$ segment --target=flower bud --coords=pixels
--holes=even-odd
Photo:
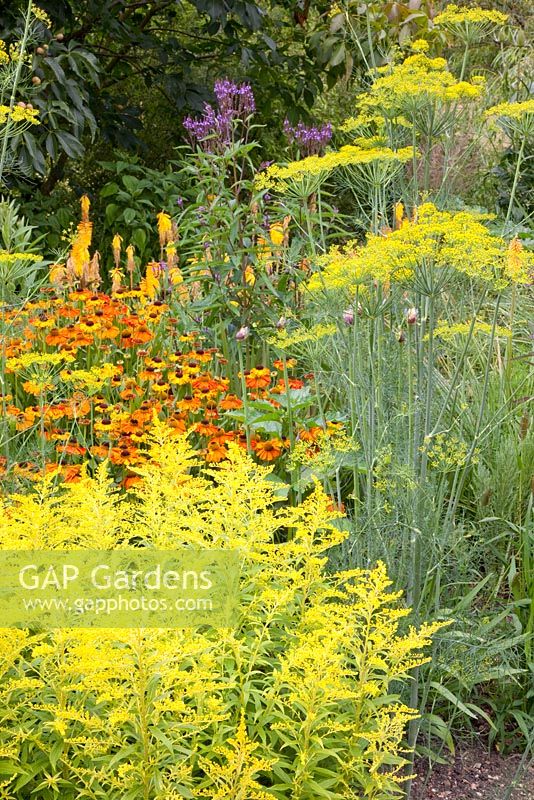
[[[247,326],[242,326],[237,332],[235,336],[236,340],[238,341],[242,341],[248,338],[250,331],[249,327]]]
[[[419,313],[417,309],[413,307],[409,308],[406,312],[406,319],[408,324],[412,325],[416,323],[418,319]]]
[[[351,308],[344,310],[342,315],[344,323],[348,325],[353,325],[355,316],[354,315],[354,310]]]

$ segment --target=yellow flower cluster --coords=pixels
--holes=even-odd
[[[37,6],[33,5],[32,8],[32,12],[35,18],[44,24],[46,27],[51,28],[52,26],[52,22],[50,18],[45,11]]]
[[[485,112],[485,116],[490,117],[490,116],[505,117],[515,119],[519,119],[526,115],[534,115],[534,99],[530,99],[522,102],[506,102],[493,106]]]
[[[121,373],[121,371],[119,367],[110,363],[106,363],[100,366],[95,366],[87,370],[82,369],[72,370],[63,370],[60,374],[61,380],[67,383],[72,383],[78,388],[85,388],[89,390],[97,390],[101,388],[107,380]]]
[[[35,485],[35,492],[0,499],[0,548],[5,549],[117,549],[146,547],[167,550],[179,547],[237,551],[242,566],[239,587],[239,624],[235,628],[137,629],[60,628],[49,633],[0,629],[0,704],[9,711],[0,722],[3,762],[3,787],[12,797],[22,797],[16,785],[28,757],[28,738],[19,732],[31,731],[32,753],[54,752],[55,768],[51,773],[48,759],[32,760],[32,781],[38,786],[60,774],[62,796],[138,797],[139,786],[158,786],[159,797],[259,800],[328,797],[334,800],[359,796],[401,797],[405,725],[418,713],[400,703],[391,685],[406,678],[407,672],[429,660],[423,652],[444,623],[424,624],[418,629],[403,626],[409,610],[398,605],[402,593],[393,592],[383,563],[373,569],[331,573],[327,570],[328,550],[346,537],[336,526],[329,499],[318,484],[299,507],[281,507],[269,469],[256,465],[237,444],[230,449],[228,462],[199,472],[198,462],[185,437],[173,438],[159,422],[153,432],[150,462],[137,470],[142,481],[125,497],[102,466],[91,476],[84,470],[80,481],[58,490],[51,476]]]
[[[4,251],[0,251],[0,263],[12,263],[17,261],[21,261],[25,260],[29,261],[38,262],[43,260],[42,256],[36,254],[28,253],[18,253],[20,252],[11,253]]]
[[[481,81],[474,82],[458,81],[447,68],[447,62],[442,58],[430,58],[423,53],[417,53],[408,57],[401,63],[393,66],[389,65],[378,69],[379,76],[367,92],[357,101],[360,112],[375,115],[378,110],[388,118],[395,118],[404,114],[412,114],[426,104],[442,103],[446,104],[460,100],[469,100],[477,98],[482,94],[483,88]]]
[[[315,342],[321,340],[322,338],[334,335],[337,331],[336,325],[332,324],[323,324],[319,323],[310,328],[300,328],[293,332],[289,332],[284,329],[280,331],[274,336],[269,338],[268,342],[276,348],[284,350],[303,343],[310,342]]]
[[[424,53],[428,52],[430,46],[428,41],[424,39],[418,39],[410,43],[410,49],[415,53]]]
[[[472,322],[467,322],[451,323],[439,321],[433,332],[434,336],[439,338],[447,342],[454,340],[456,336],[467,336],[472,329],[472,335],[482,334],[490,336],[493,328],[488,322],[476,321],[472,327]],[[495,326],[494,335],[500,338],[508,338],[512,333],[510,329],[499,326]],[[427,335],[424,339],[429,339]]]
[[[468,445],[463,441],[454,436],[443,433],[439,433],[432,437],[428,437],[422,447],[420,448],[421,452],[426,452],[429,465],[434,469],[441,472],[449,472],[462,467],[466,464],[469,451]],[[477,463],[478,457],[478,451],[476,451],[471,459],[472,463]]]
[[[390,162],[403,163],[413,159],[413,148],[408,147],[395,151],[388,147],[366,147],[350,145],[342,146],[339,151],[332,151],[323,156],[313,155],[298,161],[291,162],[285,166],[272,165],[256,176],[255,184],[259,190],[272,189],[283,191],[291,180],[298,180],[307,176],[325,176],[337,168],[358,164],[362,165],[377,162]]]
[[[61,353],[42,353],[29,352],[16,357],[6,359],[6,368],[11,371],[16,372],[36,366],[55,366],[67,362],[71,362],[75,359],[71,354],[63,352]]]
[[[377,115],[373,115],[369,113],[360,112],[355,116],[347,118],[339,127],[339,131],[350,133],[356,131],[361,131],[370,128],[371,126],[375,127],[379,130],[383,129],[385,123],[383,117]]]
[[[9,56],[7,52],[6,47],[5,41],[0,39],[0,67],[5,65],[9,63]]]
[[[413,278],[419,268],[430,265],[434,268],[448,268],[472,278],[480,279],[500,288],[511,283],[530,283],[534,266],[534,254],[514,245],[513,254],[503,239],[491,233],[482,223],[483,216],[466,211],[452,212],[438,210],[433,204],[427,203],[419,207],[412,220],[405,219],[399,228],[386,234],[369,234],[364,247],[350,241],[344,248],[334,247],[317,262],[322,268],[321,274],[314,274],[308,284],[310,291],[318,291],[324,288],[354,290],[356,286],[369,280],[406,282]]]
[[[508,20],[508,14],[503,13],[496,10],[488,10],[477,7],[459,7],[454,4],[449,4],[444,11],[437,15],[433,21],[435,26],[442,26],[451,29],[461,26],[470,25],[483,25],[500,26],[505,25]]]
[[[294,470],[305,468],[311,477],[323,480],[331,475],[340,464],[347,464],[350,456],[355,457],[357,452],[361,449],[359,442],[348,436],[343,430],[331,432],[323,429],[315,441],[315,446],[311,448],[309,442],[301,440],[297,441],[289,456],[288,463],[289,469]]]
[[[9,118],[13,123],[17,123],[40,124],[38,119],[39,111],[36,109],[18,105],[11,107],[4,105],[0,105],[0,124],[5,124]]]
[[[485,116],[490,118],[490,124],[498,123],[508,134],[513,135],[514,133],[525,138],[530,138],[534,132],[534,99],[530,99],[522,102],[506,102],[493,106],[485,112]]]

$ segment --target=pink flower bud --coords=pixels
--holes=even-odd
[[[250,330],[248,326],[242,326],[237,332],[235,336],[236,340],[239,341],[243,341],[249,336]]]

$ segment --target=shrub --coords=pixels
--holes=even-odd
[[[1,705],[0,766],[5,797],[28,798],[120,797],[124,800],[203,797],[230,800],[261,798],[388,798],[400,795],[404,760],[401,747],[406,722],[417,713],[403,704],[391,685],[427,659],[421,652],[441,623],[398,631],[410,611],[399,606],[400,593],[391,593],[385,567],[329,574],[326,552],[345,537],[336,525],[329,499],[318,485],[299,507],[278,504],[269,468],[256,465],[237,444],[225,462],[199,472],[197,458],[184,437],[171,440],[163,424],[156,424],[151,444],[151,461],[136,471],[141,479],[128,495],[120,494],[102,465],[93,477],[86,472],[79,483],[57,488],[51,477],[37,485],[34,494],[15,495],[3,501],[0,541],[3,548],[116,548],[138,544],[165,549],[196,546],[237,550],[242,560],[239,623],[234,629],[132,630],[61,629],[47,635],[6,628],[0,632]]]

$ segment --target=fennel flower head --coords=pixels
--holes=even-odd
[[[11,107],[6,105],[0,105],[0,124],[5,124],[9,120],[14,124],[27,126],[40,124],[38,119],[39,111],[31,106],[24,103],[19,104]]]
[[[496,10],[488,10],[477,7],[459,7],[454,4],[450,4],[439,14],[433,20],[435,26],[447,31],[466,44],[486,37],[496,29],[504,26],[508,20],[508,15]]]
[[[392,282],[408,285],[415,280],[421,269],[431,268],[464,275],[468,278],[482,281],[498,289],[514,284],[527,284],[531,282],[534,265],[534,255],[525,249],[515,240],[509,244],[503,239],[491,233],[483,223],[485,216],[467,211],[456,212],[442,211],[429,202],[418,207],[412,218],[403,220],[399,228],[386,234],[369,234],[364,245],[351,241],[342,248],[336,246],[318,260],[322,274],[314,274],[307,285],[311,292],[316,292],[324,289],[354,293],[357,287],[370,281],[378,281],[385,284]]]
[[[485,112],[485,116],[490,119],[490,124],[497,124],[502,128],[511,136],[516,135],[527,138],[531,137],[534,133],[534,99],[530,99],[522,102],[506,102],[493,106]]]
[[[386,118],[393,119],[403,115],[412,116],[429,105],[442,104],[446,105],[458,101],[468,101],[480,97],[483,91],[483,80],[479,78],[471,81],[458,81],[448,69],[446,60],[442,58],[431,58],[422,52],[415,52],[399,64],[382,66],[376,70],[377,77],[367,93],[359,99],[358,108],[361,112],[371,114],[382,113]]]
[[[259,190],[276,190],[283,193],[289,189],[293,183],[309,178],[316,179],[318,186],[334,169],[358,164],[363,165],[378,162],[401,164],[412,159],[413,155],[413,148],[409,147],[396,150],[384,146],[372,147],[365,147],[360,144],[356,145],[345,145],[337,151],[328,152],[324,156],[312,155],[298,161],[291,162],[284,166],[273,164],[256,176],[256,185]]]

